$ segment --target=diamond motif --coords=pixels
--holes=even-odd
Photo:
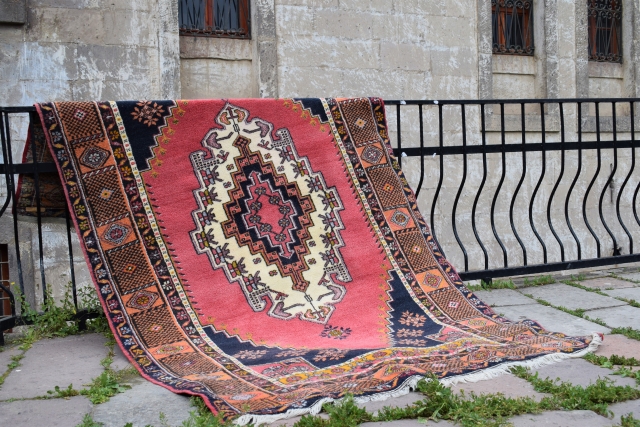
[[[401,211],[395,211],[390,218],[393,223],[399,226],[403,227],[407,225],[409,221],[410,217],[408,215]]]
[[[111,196],[113,193],[113,191],[106,188],[101,191],[100,196],[103,200],[109,200]]]
[[[127,306],[139,310],[146,310],[150,308],[155,302],[158,298],[158,295],[144,290],[140,290],[128,301]]]
[[[132,264],[128,264],[124,267],[123,272],[125,273],[132,274],[136,269],[137,268],[136,265]]]
[[[96,147],[91,147],[86,150],[80,158],[80,161],[85,165],[92,168],[98,168],[104,164],[108,157],[108,152],[100,148]]]
[[[384,153],[380,149],[374,146],[367,146],[363,151],[361,155],[362,159],[372,164],[377,164],[381,159]]]
[[[113,244],[118,245],[124,241],[131,231],[126,227],[122,225],[118,224],[112,224],[106,231],[103,235],[103,238]]]
[[[73,114],[73,117],[80,121],[82,121],[86,116],[86,112],[81,109],[77,108]]]

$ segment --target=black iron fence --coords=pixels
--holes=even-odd
[[[638,99],[533,99],[529,100],[386,101],[390,138],[399,162],[418,197],[418,202],[434,236],[450,260],[458,267],[463,281],[602,266],[640,261],[637,241],[640,237],[640,220],[636,208],[640,182],[640,172],[636,166],[636,147],[640,146],[635,134]],[[35,261],[43,298],[47,298],[47,273],[44,260],[43,222],[38,181],[41,174],[56,171],[54,164],[39,162],[32,144],[34,162],[25,164],[15,161],[15,155],[25,142],[13,140],[11,121],[15,114],[34,113],[34,107],[0,107],[0,134],[2,145],[0,172],[2,178],[0,218],[12,228],[8,245],[12,257],[12,280],[23,294],[35,286],[34,280],[26,281],[21,253],[20,217],[11,214],[11,207],[16,198],[17,174],[30,174],[34,179],[37,257]],[[22,320],[16,313],[15,297],[4,281],[0,281],[1,297],[9,298],[12,310],[0,312],[0,334]],[[72,240],[74,234],[68,212],[65,218],[70,283],[74,304],[78,305],[76,277]],[[78,318],[85,319],[89,314],[81,311]]]

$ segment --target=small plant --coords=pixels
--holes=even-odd
[[[76,425],[76,427],[102,427],[103,423],[95,422],[90,414],[86,414],[83,419],[81,423]]]
[[[640,341],[640,330],[637,330],[630,327],[619,327],[617,328],[613,328],[610,333],[613,334],[621,334],[628,338],[638,340]]]
[[[539,286],[556,283],[556,281],[552,276],[548,275],[545,275],[541,276],[535,277],[531,279],[527,278],[524,279],[524,286],[526,287],[535,286]]]
[[[81,390],[80,394],[87,396],[92,403],[97,404],[104,403],[117,394],[125,391],[131,387],[125,384],[120,384],[119,382],[123,376],[121,372],[116,372],[110,369],[106,369],[99,376],[95,378],[89,386],[89,388]]]
[[[488,283],[482,280],[479,285],[467,285],[467,288],[472,291],[484,290],[505,289],[517,289],[513,282],[509,279],[510,280],[498,280],[492,281]]]
[[[629,412],[629,414],[621,416],[621,427],[640,427],[640,419],[638,419],[634,418],[633,414]]]
[[[77,396],[81,393],[77,390],[73,389],[73,385],[71,383],[68,387],[63,389],[58,386],[55,386],[54,390],[46,391],[49,396],[53,398],[61,398],[68,399],[73,396]]]

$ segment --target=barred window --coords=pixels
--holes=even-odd
[[[533,4],[532,0],[492,0],[492,21],[493,43],[493,53],[498,54],[525,55],[533,55],[534,51],[533,36],[533,16],[532,14]]]
[[[180,35],[210,36],[217,37],[242,38],[250,38],[250,21],[249,0],[179,0],[179,11]]]
[[[587,0],[588,4],[588,36],[589,60],[601,62],[622,62],[621,34],[621,26],[622,4],[621,0]]]

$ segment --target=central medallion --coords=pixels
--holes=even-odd
[[[273,124],[256,117],[250,119],[250,112],[228,103],[217,115],[214,126],[203,137],[201,143],[206,151],[196,151],[189,156],[200,187],[193,191],[197,207],[192,214],[196,228],[191,234],[196,253],[207,255],[213,268],[223,270],[229,282],[238,284],[252,310],[258,312],[267,310],[269,316],[285,320],[298,319],[325,324],[347,292],[344,283],[352,280],[340,252],[343,242],[340,233],[344,228],[340,215],[343,205],[335,188],[327,186],[322,173],[313,171],[308,158],[299,156],[289,131],[285,127],[274,132]]]

